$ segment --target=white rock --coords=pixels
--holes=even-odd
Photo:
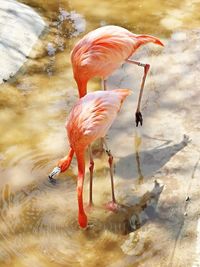
[[[32,48],[38,40],[38,37],[41,33],[45,26],[43,19],[31,8],[14,0],[1,0],[0,19],[0,67],[1,65],[0,74],[0,83],[2,83],[3,79],[7,79],[15,74],[20,68],[24,63]]]

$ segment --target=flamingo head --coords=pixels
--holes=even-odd
[[[61,159],[58,163],[57,165],[49,175],[49,179],[53,179],[54,177],[60,174],[60,173],[65,171],[68,167],[69,166],[68,161],[67,161],[63,159]]]
[[[61,172],[61,168],[57,166],[56,166],[50,174],[48,175],[50,182],[54,182],[57,181],[53,178],[55,177]]]
[[[73,149],[70,149],[69,154],[65,157],[59,160],[59,161],[57,165],[49,175],[49,178],[51,182],[55,182],[54,177],[56,176],[62,172],[66,171],[70,165],[71,161],[73,157],[74,152]]]
[[[51,180],[62,172],[64,172],[67,168],[66,163],[67,162],[61,159],[58,163],[57,165],[49,175],[49,179]]]
[[[54,176],[55,177],[61,173],[62,172],[66,171],[68,168],[71,162],[71,158],[66,157],[60,160],[59,161],[57,165],[49,175],[48,178],[49,176],[50,181],[53,181],[54,180]]]
[[[61,159],[58,161],[57,168],[61,169],[60,170],[60,172],[65,172],[68,168],[70,164],[71,160],[64,158],[62,159]]]

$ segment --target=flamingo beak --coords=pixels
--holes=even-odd
[[[53,178],[56,176],[61,172],[61,168],[59,167],[55,167],[52,172],[48,175],[49,180],[51,181],[49,182],[54,182],[57,181]]]

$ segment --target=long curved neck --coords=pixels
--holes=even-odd
[[[67,170],[70,165],[74,154],[74,151],[71,147],[70,149],[68,155],[60,160],[58,164],[58,168],[59,167],[61,168],[61,172],[63,172]]]
[[[87,93],[87,82],[89,81],[85,80],[78,80],[77,82],[79,94],[79,98],[80,98],[86,95]]]
[[[84,183],[85,169],[85,160],[84,156],[85,152],[83,149],[83,151],[76,153],[76,156],[78,164],[78,169],[77,186],[78,203],[79,211],[78,217],[79,223],[79,225],[84,228],[85,227],[87,226],[87,217],[84,210],[83,203],[83,187]]]
[[[134,35],[134,39],[135,38],[138,40],[137,44],[137,48],[141,47],[140,46],[150,42],[153,43],[158,44],[156,45],[164,46],[164,44],[157,38],[153,36],[149,35],[137,35],[136,38]]]

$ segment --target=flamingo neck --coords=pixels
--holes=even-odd
[[[142,45],[149,43],[154,43],[161,46],[164,46],[162,42],[157,38],[153,36],[149,35],[138,35],[134,38],[137,38],[137,48],[138,48]]]
[[[85,80],[82,80],[77,82],[79,94],[79,98],[80,98],[86,95],[87,93],[87,82],[89,81]]]
[[[73,157],[74,151],[71,147],[68,154],[68,155],[59,161],[58,166],[59,168],[60,166],[61,172],[62,172],[66,171],[70,165]]]
[[[83,151],[79,153],[76,153],[77,160],[78,164],[78,171],[77,186],[78,204],[79,211],[78,212],[78,217],[79,225],[83,228],[87,227],[87,217],[84,210],[83,203],[83,188],[84,182],[85,170],[85,166],[84,151]]]

